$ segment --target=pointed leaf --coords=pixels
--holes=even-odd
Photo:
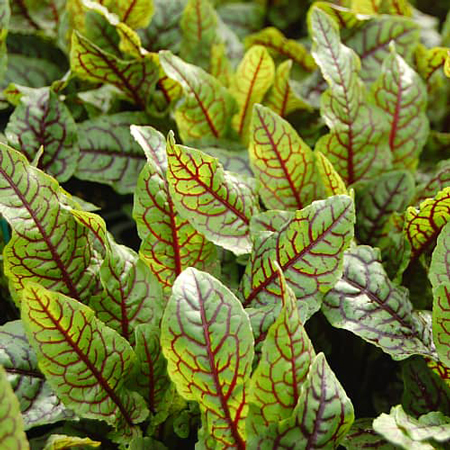
[[[245,449],[245,432],[244,421],[246,413],[244,386],[250,375],[253,356],[253,338],[249,320],[237,298],[225,286],[208,274],[189,268],[178,277],[163,318],[161,340],[164,355],[168,360],[168,371],[178,390],[186,399],[198,401],[204,418],[203,423],[206,430],[220,445]]]
[[[426,317],[414,312],[406,290],[396,286],[388,278],[380,261],[379,250],[366,246],[359,246],[354,249],[347,251],[344,257],[344,273],[333,289],[325,297],[322,304],[322,311],[333,326],[350,331],[367,341],[379,347],[385,352],[391,355],[394,360],[401,360],[415,354],[419,354],[435,358],[435,350],[430,338],[429,321]]]
[[[397,53],[403,57],[407,63],[411,63],[413,53],[419,42],[420,33],[419,26],[410,19],[405,17],[386,15],[382,15],[368,21],[354,33],[350,33],[344,40],[345,44],[354,50],[359,55],[361,62],[361,70],[359,75],[365,83],[371,83],[375,81],[382,71],[382,63],[389,54],[389,45],[391,41],[394,41]]]
[[[134,0],[130,2],[129,0],[102,0],[101,3],[109,10],[117,15],[120,21],[125,23],[134,29],[137,28],[143,28],[148,25],[153,14],[153,0]]]
[[[218,138],[225,135],[228,131],[231,116],[235,108],[234,100],[220,82],[197,66],[188,64],[168,51],[162,51],[160,55],[160,61],[164,70],[169,77],[181,84],[184,94],[182,103],[177,106],[175,116],[181,137],[185,142],[207,137]]]
[[[395,51],[395,47],[391,45],[391,52],[383,62],[382,71],[379,77],[372,87],[372,93],[375,103],[385,112],[384,119],[390,123],[389,144],[393,157],[393,168],[415,169],[418,163],[418,157],[428,137],[429,125],[426,114],[427,100],[426,88],[419,76]]]
[[[281,289],[281,299],[283,307],[275,323],[271,326],[262,346],[262,352],[259,364],[252,376],[248,394],[248,400],[250,404],[250,410],[247,422],[247,427],[251,426],[256,434],[261,427],[266,427],[274,422],[278,422],[291,416],[300,398],[302,386],[304,383],[314,356],[314,350],[298,314],[297,303],[294,293],[286,284],[282,272],[278,269],[278,276]]]
[[[321,151],[330,161],[348,186],[358,180],[369,179],[390,165],[390,156],[387,140],[387,128],[380,111],[375,107],[366,103],[364,86],[358,76],[360,65],[358,57],[352,50],[340,43],[338,26],[327,14],[317,8],[312,8],[308,18],[313,39],[313,55],[330,87],[321,97],[321,114],[330,129],[330,133],[319,140],[316,145],[316,150]]]
[[[29,283],[24,289],[22,303],[22,316],[27,334],[38,356],[39,365],[53,389],[66,405],[72,407],[83,417],[104,420],[109,424],[123,429],[126,434],[132,433],[134,424],[144,420],[147,412],[142,398],[124,388],[124,379],[129,373],[134,363],[134,353],[127,341],[96,318],[92,309],[62,294],[49,291],[34,283]]]
[[[140,113],[124,112],[108,116],[100,116],[92,120],[85,121],[78,125],[78,134],[80,153],[76,174],[79,179],[109,184],[119,193],[130,193],[134,191],[139,174],[145,163],[145,156],[139,145],[135,143],[130,133],[130,124],[145,124],[148,120],[147,115]]]
[[[436,246],[433,252],[428,276],[433,287],[435,289],[444,284],[450,285],[450,220],[442,229],[437,240]]]
[[[327,196],[340,195],[349,195],[346,186],[344,182],[331,163],[320,151],[315,151],[315,157],[316,166],[320,175],[321,180],[324,187],[325,192]]]
[[[300,209],[309,204],[318,197],[320,187],[312,151],[303,141],[289,123],[266,107],[256,104],[253,109],[252,119],[250,127],[250,142],[249,147],[250,163],[253,171],[261,184],[260,194],[268,209]]]
[[[6,373],[4,368],[0,365],[0,446],[5,449],[23,450],[30,449],[29,444],[25,434],[23,420],[20,413],[19,403],[6,377]]]
[[[409,358],[403,363],[402,370],[402,374],[404,389],[402,399],[402,403],[407,413],[417,417],[430,411],[440,411],[446,415],[450,415],[450,386],[447,386],[444,380],[430,369],[425,361],[422,357]]]
[[[133,128],[133,134],[146,153],[148,160],[139,177],[134,199],[133,216],[136,222],[138,233],[142,240],[140,251],[141,256],[161,283],[165,293],[169,293],[175,278],[187,267],[196,267],[200,269],[206,269],[211,266],[216,257],[214,245],[206,240],[204,236],[195,230],[191,224],[180,216],[175,208],[174,202],[169,191],[169,185],[166,179],[167,160],[165,155],[166,143],[162,134],[150,127],[141,127],[138,134],[137,128]]]
[[[264,104],[271,108],[274,112],[282,117],[284,117],[296,110],[301,109],[310,109],[310,105],[297,94],[291,86],[290,76],[293,60],[286,60],[277,67],[274,80],[274,84],[264,99]]]
[[[79,152],[77,144],[77,132],[76,125],[69,111],[63,103],[59,101],[58,96],[48,88],[42,88],[31,92],[27,95],[21,97],[21,102],[11,116],[5,131],[6,136],[11,146],[19,150],[26,155],[31,162],[43,144],[44,152],[38,166],[61,181],[67,181],[74,173],[78,158]]]
[[[317,67],[311,55],[303,45],[295,40],[287,39],[276,27],[268,27],[245,38],[245,46],[248,48],[255,45],[263,46],[267,48],[273,57],[278,57],[292,59],[294,63],[307,72],[311,72]]]
[[[388,222],[391,214],[396,211],[401,212],[409,205],[414,193],[414,179],[410,172],[404,171],[396,171],[383,174],[367,184],[357,197],[357,213],[358,235],[361,242],[376,245],[383,234],[383,229]]]
[[[98,256],[90,244],[92,237],[82,225],[78,224],[67,208],[68,199],[55,180],[29,164],[23,155],[2,144],[0,155],[0,211],[15,232],[4,251],[5,273],[16,288],[20,290],[26,281],[35,281],[50,289],[65,293],[76,299],[88,299],[98,286],[95,272],[98,264]]]
[[[244,142],[248,142],[248,128],[250,123],[252,108],[254,104],[262,101],[264,96],[272,84],[274,79],[275,69],[274,62],[265,48],[261,46],[254,46],[246,52],[244,57],[237,69],[230,87],[230,91],[236,100],[240,111],[234,116],[232,121],[233,127],[239,134],[242,138]]]
[[[213,6],[209,0],[188,0],[187,4],[181,17],[180,24],[183,36],[180,49],[180,53],[186,61],[201,67],[205,70],[208,70],[211,56],[211,48],[213,44],[218,42],[218,18]]]
[[[5,368],[7,377],[19,401],[25,429],[48,424],[74,417],[74,413],[64,406],[52,390],[39,369],[36,355],[28,341],[21,321],[11,321],[0,327],[0,364]]]
[[[97,83],[106,83],[111,84],[122,90],[128,99],[133,102],[142,109],[146,108],[148,99],[152,92],[158,79],[159,71],[153,55],[148,53],[145,57],[128,60],[119,59],[114,55],[104,51],[87,39],[75,31],[72,35],[72,40],[70,57],[71,69],[78,76],[83,79]]]
[[[45,446],[42,450],[64,450],[68,448],[72,448],[81,447],[87,446],[92,448],[96,448],[100,446],[102,442],[94,441],[89,438],[84,438],[73,436],[60,435],[56,434],[52,434],[47,441]]]
[[[136,341],[135,351],[137,359],[132,379],[135,383],[136,389],[145,399],[152,414],[156,414],[168,410],[171,405],[167,400],[167,396],[173,393],[173,386],[167,372],[167,362],[163,355],[160,340],[160,333],[159,326],[155,326],[151,324],[142,324],[135,329]]]
[[[298,300],[301,318],[303,322],[319,309],[322,295],[332,287],[341,274],[343,252],[348,247],[353,236],[354,210],[352,199],[346,196],[336,196],[321,201],[317,201],[300,211],[296,211],[295,218],[280,230],[269,235],[259,246],[255,246],[251,259],[247,266],[241,285],[241,290],[245,306],[258,307],[268,305],[275,305],[280,303],[277,275],[273,262],[278,262],[286,278],[287,284],[294,292]]]
[[[409,207],[406,212],[404,231],[407,239],[411,245],[412,251],[412,258],[416,258],[430,247],[435,241],[442,228],[450,219],[450,186],[439,192],[434,198],[427,199],[420,204],[419,208]]]
[[[245,183],[232,173],[226,172],[216,159],[200,151],[175,144],[173,134],[169,134],[167,152],[169,166],[168,177],[172,197],[177,209],[182,217],[188,219],[195,228],[213,242],[233,252],[238,255],[250,252],[251,244],[249,233],[250,217],[258,211],[258,201],[254,187]]]

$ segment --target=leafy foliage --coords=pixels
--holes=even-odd
[[[186,448],[218,449],[447,448],[450,441],[450,113],[450,18],[443,1],[373,0],[309,1],[153,0],[0,0],[0,250],[0,448],[17,449],[98,448],[132,450]]]

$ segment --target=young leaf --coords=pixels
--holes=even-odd
[[[309,204],[318,197],[320,187],[312,151],[303,141],[289,123],[268,108],[256,104],[253,109],[252,119],[249,132],[250,136],[249,151],[251,167],[261,185],[260,194],[268,209],[300,209]]]
[[[227,3],[219,5],[217,9],[218,14],[224,23],[233,28],[233,30],[241,40],[245,37],[245,36],[262,28],[264,21],[265,10],[262,4],[252,3]]]
[[[341,445],[349,450],[362,450],[366,449],[387,450],[394,450],[398,447],[394,446],[382,437],[374,432],[372,425],[373,419],[367,419],[363,418],[355,421],[347,434],[341,443]]]
[[[313,55],[330,87],[321,97],[321,114],[330,130],[329,134],[320,138],[316,145],[316,150],[321,151],[330,161],[346,183],[350,185],[356,181],[369,179],[389,166],[391,157],[387,140],[387,128],[380,111],[375,107],[370,105],[365,102],[364,86],[358,76],[360,65],[357,55],[350,49],[340,43],[338,26],[328,15],[319,9],[313,7],[309,15],[309,22],[313,39]]]
[[[389,280],[380,261],[379,250],[366,246],[360,246],[348,251],[344,257],[344,273],[333,289],[325,297],[322,304],[322,311],[333,326],[351,331],[363,339],[379,347],[395,360],[401,360],[415,354],[419,354],[435,358],[435,350],[429,335],[429,324],[425,317],[414,312],[406,290],[396,286]]]
[[[141,256],[161,283],[165,292],[169,293],[175,278],[187,267],[196,267],[204,270],[213,265],[216,255],[214,245],[206,240],[204,236],[195,230],[188,220],[182,219],[175,208],[174,202],[169,191],[169,185],[166,179],[167,160],[166,155],[166,143],[162,134],[150,127],[133,127],[132,133],[146,153],[148,160],[139,177],[134,199],[133,217],[136,221],[138,232],[142,240],[140,251]]]
[[[153,0],[135,0],[131,2],[128,0],[102,0],[100,3],[113,13],[116,14],[120,21],[126,24],[133,29],[146,27],[149,23],[153,14]]]
[[[418,157],[428,137],[429,125],[426,114],[427,100],[426,88],[419,76],[395,51],[395,47],[391,45],[391,52],[383,62],[382,71],[379,77],[372,87],[372,94],[375,102],[385,113],[384,118],[390,123],[389,140],[389,146],[393,156],[393,168],[414,170],[418,163]]]
[[[272,84],[274,79],[275,69],[274,62],[265,48],[261,46],[254,46],[246,52],[244,57],[239,65],[231,83],[230,90],[237,102],[240,111],[233,117],[232,123],[233,127],[241,137],[244,143],[248,141],[248,130],[250,123],[252,108],[254,104],[262,101],[264,96]]]
[[[168,400],[168,395],[172,394],[173,386],[167,372],[167,362],[163,355],[160,340],[160,331],[157,326],[150,324],[143,324],[136,327],[135,332],[135,350],[137,361],[132,376],[137,391],[143,396],[146,401],[151,413],[155,415],[160,412],[168,410],[171,404]]]
[[[47,87],[32,91],[21,99],[21,103],[16,108],[11,116],[5,131],[6,136],[11,146],[25,154],[30,161],[34,159],[40,147],[44,145],[44,153],[39,162],[39,167],[55,177],[60,181],[67,181],[74,173],[78,159],[79,151],[77,144],[77,130],[75,122],[66,106],[59,100],[57,95]]]
[[[392,407],[389,415],[384,413],[374,420],[373,425],[374,430],[386,439],[402,449],[409,450],[413,448],[419,450],[431,450],[436,447],[432,444],[433,441],[444,442],[450,440],[450,419],[442,414],[437,412],[431,412],[416,419],[407,415],[404,411],[401,405]]]
[[[171,194],[176,207],[182,217],[188,219],[195,228],[213,242],[233,252],[238,255],[250,252],[251,244],[249,233],[250,217],[258,211],[258,201],[254,187],[242,181],[238,176],[224,170],[218,161],[203,152],[175,144],[173,134],[168,135],[167,154],[169,167],[168,176]]]
[[[248,393],[248,401],[250,405],[250,411],[247,420],[247,429],[252,428],[252,432],[256,434],[261,427],[266,427],[274,422],[278,422],[291,416],[301,396],[301,390],[315,355],[314,350],[301,321],[299,315],[295,295],[287,285],[281,270],[278,268],[277,273],[281,292],[282,310],[275,322],[270,328],[262,347],[262,352],[259,364],[252,376]]]
[[[404,233],[412,248],[412,258],[416,258],[425,251],[429,246],[433,244],[443,226],[450,220],[450,186],[439,192],[434,198],[428,199],[421,203],[418,209],[412,206],[407,209],[405,218]]]
[[[274,260],[279,264],[286,278],[287,284],[294,292],[299,304],[301,319],[304,322],[319,309],[322,295],[334,286],[341,273],[343,252],[348,247],[353,236],[354,210],[352,199],[346,196],[335,196],[325,200],[317,201],[300,211],[296,211],[294,219],[278,231],[263,239],[261,245],[256,245],[242,280],[241,289],[244,305],[255,307],[280,304],[279,287],[277,280],[277,271],[274,265]]]
[[[211,49],[213,44],[217,43],[218,39],[218,18],[213,6],[209,0],[188,0],[187,4],[181,17],[180,24],[183,35],[180,48],[180,53],[186,61],[201,67],[205,70],[208,70],[211,57]]]
[[[78,76],[83,79],[97,83],[108,83],[122,90],[128,99],[144,110],[146,109],[148,100],[154,89],[159,76],[159,70],[153,54],[148,54],[144,57],[128,60],[119,59],[114,55],[104,51],[93,43],[75,31],[72,35],[72,40],[70,57],[71,69]]]
[[[450,333],[449,324],[450,320],[449,316],[450,306],[450,283],[448,283],[439,286],[433,290],[433,337],[440,360],[446,365],[450,367]]]
[[[204,418],[203,422],[205,430],[220,445],[245,449],[245,424],[246,410],[244,385],[249,378],[254,354],[252,333],[249,320],[237,298],[225,286],[208,274],[189,267],[178,277],[173,288],[173,293],[167,305],[162,323],[161,342],[164,354],[168,361],[168,373],[185,399],[198,401]]]
[[[25,429],[49,424],[66,419],[74,418],[74,413],[65,407],[51,389],[38,367],[36,355],[28,341],[21,320],[8,322],[0,328],[0,364],[5,368],[7,377],[19,401]]]
[[[92,120],[85,121],[78,125],[78,143],[80,150],[80,155],[75,175],[80,179],[109,184],[119,193],[130,193],[134,191],[138,176],[145,163],[145,156],[140,147],[133,139],[130,133],[130,124],[145,124],[148,120],[147,116],[141,113],[124,112],[108,116],[100,116]]]
[[[160,55],[160,61],[164,70],[169,77],[181,84],[184,94],[182,103],[176,107],[175,117],[182,140],[186,142],[208,137],[217,138],[224,136],[229,130],[230,118],[235,108],[234,100],[221,83],[198,67],[187,63],[167,51],[162,51]]]
[[[336,171],[331,163],[320,151],[315,151],[315,160],[316,166],[322,182],[326,196],[341,195],[349,195],[346,186],[344,182],[340,176]]]
[[[100,446],[102,442],[95,441],[89,438],[84,438],[73,436],[69,436],[56,434],[52,434],[48,439],[45,446],[42,450],[63,450],[68,448],[72,448],[81,447],[87,446],[91,448],[96,448]]]
[[[35,281],[48,288],[67,294],[76,299],[85,300],[98,288],[98,281],[95,274],[99,256],[90,245],[92,237],[87,229],[78,223],[70,213],[67,206],[69,199],[54,179],[29,164],[23,155],[2,144],[0,155],[0,211],[15,232],[11,240],[5,248],[4,253],[5,273],[16,288],[21,289],[27,281]]]
[[[124,388],[124,382],[134,363],[134,353],[127,341],[95,317],[93,310],[82,304],[59,293],[49,291],[34,283],[28,283],[22,294],[22,316],[27,334],[38,356],[39,365],[53,389],[66,405],[74,408],[81,417],[100,419],[116,427],[122,427],[126,434],[133,433],[134,424],[143,421],[148,413],[140,396]]]
[[[383,229],[388,222],[391,214],[397,211],[402,212],[410,203],[414,194],[414,179],[410,172],[404,171],[395,171],[383,174],[367,184],[360,192],[357,198],[357,214],[358,236],[361,242],[369,244],[376,245],[383,234]]]
[[[310,109],[310,105],[295,92],[291,85],[290,75],[293,61],[289,59],[280,64],[277,68],[275,74],[274,83],[264,100],[264,104],[272,109],[272,111],[281,116],[284,117],[296,110],[301,109]]]
[[[6,377],[5,369],[0,364],[0,446],[5,449],[9,449],[26,450],[30,448],[24,429],[23,421],[21,415],[18,401]]]
[[[268,27],[245,38],[245,46],[248,48],[255,45],[263,46],[267,48],[273,57],[279,57],[291,59],[296,64],[306,72],[312,72],[316,67],[314,60],[305,47],[300,43],[294,40],[288,39],[275,27]]]

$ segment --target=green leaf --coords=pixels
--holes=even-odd
[[[431,412],[416,419],[406,414],[400,404],[391,408],[390,414],[382,414],[374,420],[373,425],[375,431],[400,448],[407,450],[413,449],[422,450],[431,450],[436,448],[432,441],[444,442],[450,440],[450,418],[438,412]]]
[[[94,441],[89,438],[84,438],[73,436],[69,436],[56,434],[52,434],[47,441],[45,446],[42,450],[64,450],[70,448],[74,448],[87,446],[91,448],[96,448],[100,446],[102,442]]]
[[[433,290],[433,337],[439,358],[445,365],[450,366],[450,333],[449,324],[450,320],[448,311],[450,310],[450,283],[448,283],[439,286]]]
[[[375,449],[380,450],[394,450],[397,448],[380,436],[375,433],[372,426],[373,419],[367,419],[363,418],[355,421],[347,434],[340,444],[349,450]]]
[[[392,213],[404,211],[406,207],[410,204],[414,194],[414,179],[410,172],[404,171],[394,171],[383,174],[370,182],[360,191],[357,197],[357,213],[358,235],[360,242],[369,244],[376,245],[381,237]]]
[[[96,318],[93,310],[75,300],[58,293],[49,291],[34,283],[28,283],[22,294],[22,318],[30,341],[38,356],[39,366],[57,395],[68,407],[72,407],[82,417],[104,420],[109,424],[121,428],[126,435],[137,433],[133,425],[144,420],[148,412],[141,397],[124,388],[124,382],[134,364],[134,353],[127,341]]]
[[[218,6],[217,11],[223,22],[233,29],[237,36],[242,39],[247,35],[256,31],[262,28],[264,21],[264,8],[261,4],[251,3],[226,3]]]
[[[7,52],[6,41],[11,13],[9,2],[8,0],[1,0],[0,3],[0,83],[2,82],[7,68]]]
[[[70,57],[71,70],[78,76],[83,79],[97,83],[107,83],[117,87],[125,94],[126,98],[133,102],[142,109],[147,108],[147,102],[154,89],[159,73],[157,62],[155,62],[155,55],[149,53],[145,57],[128,60],[119,59],[114,55],[104,51],[93,43],[78,33],[74,31],[72,38]]]
[[[80,150],[80,155],[76,172],[78,178],[85,180],[109,184],[118,192],[123,194],[134,192],[139,174],[145,163],[145,155],[140,147],[134,140],[130,133],[130,124],[145,124],[149,119],[144,113],[130,112],[122,112],[108,116],[100,116],[92,120],[85,121],[78,125],[78,143]]]
[[[429,278],[434,290],[435,289],[442,285],[450,285],[450,222],[444,226],[439,234],[436,245],[432,255],[432,258],[429,270]]]
[[[406,360],[402,366],[402,374],[404,390],[403,389],[402,404],[407,413],[417,417],[430,411],[440,411],[446,415],[450,415],[450,388],[441,377],[430,369],[425,361],[422,357],[413,357]]]
[[[248,141],[248,129],[250,125],[251,113],[254,104],[262,102],[264,96],[271,86],[274,80],[275,70],[274,62],[265,48],[261,46],[252,46],[245,54],[243,59],[239,65],[231,82],[230,91],[236,100],[238,105],[239,112],[233,117],[232,122],[233,127],[241,137],[244,143]]]
[[[0,365],[0,446],[5,449],[12,449],[25,450],[30,448],[24,430],[23,421],[20,412],[19,403],[6,377],[6,373],[4,368]]]
[[[149,23],[153,14],[153,0],[135,0],[131,2],[128,0],[102,0],[100,3],[113,13],[116,14],[120,21],[125,23],[134,29],[137,28],[145,28]]]
[[[268,108],[256,104],[253,109],[252,119],[249,132],[250,136],[249,151],[251,168],[261,184],[260,195],[268,209],[300,209],[309,204],[319,196],[320,186],[315,167],[313,152],[303,141],[289,123]]]
[[[294,219],[278,231],[264,237],[259,245],[255,243],[250,262],[247,266],[241,284],[241,291],[245,306],[257,307],[280,304],[279,287],[277,280],[277,272],[274,266],[275,261],[279,264],[286,278],[287,283],[297,297],[301,320],[305,321],[320,308],[321,298],[334,284],[341,274],[343,253],[350,243],[353,236],[354,209],[352,200],[346,196],[335,196],[325,200],[317,201],[300,211],[296,211]]]
[[[194,227],[214,243],[234,252],[238,255],[250,252],[251,244],[249,233],[250,217],[258,211],[258,201],[253,184],[246,183],[236,175],[225,171],[216,159],[200,151],[175,144],[173,134],[169,134],[167,148],[167,154],[169,167],[168,178],[172,198],[177,209],[181,216],[189,220]]]
[[[350,331],[367,341],[379,347],[385,352],[391,355],[394,360],[401,360],[415,354],[419,354],[435,358],[435,350],[431,340],[430,331],[430,324],[427,316],[414,311],[406,290],[397,286],[389,280],[381,263],[379,251],[367,246],[360,246],[346,252],[344,259],[344,273],[333,289],[325,297],[322,304],[322,311],[333,326]]]
[[[204,270],[213,265],[216,258],[215,247],[186,220],[179,215],[174,204],[166,177],[167,162],[166,153],[166,143],[162,134],[150,127],[136,127],[132,126],[133,136],[137,139],[147,156],[147,163],[140,174],[134,198],[133,216],[136,222],[138,233],[143,241],[140,248],[140,255],[156,276],[161,284],[165,293],[170,294],[171,287],[177,276],[187,267],[196,267]]]
[[[439,192],[434,198],[430,198],[422,202],[418,208],[412,206],[407,209],[405,218],[404,233],[412,248],[412,258],[416,258],[430,247],[435,241],[442,228],[450,219],[450,186]]]
[[[331,163],[320,151],[315,151],[315,160],[317,169],[320,175],[321,180],[324,187],[324,190],[327,196],[340,195],[349,195],[348,191],[344,182]]]
[[[89,305],[95,312],[98,318],[133,344],[133,337],[134,329],[140,324],[159,324],[163,311],[161,287],[147,266],[132,249],[116,243],[110,234],[106,233],[106,226],[102,218],[96,214],[77,211],[73,211],[74,216],[89,228],[94,235],[98,236],[106,251],[104,259],[100,268],[99,277],[104,290],[89,299]]]
[[[396,52],[410,65],[416,47],[419,43],[420,32],[419,26],[410,19],[405,17],[386,15],[382,15],[365,22],[363,26],[353,33],[351,31],[344,39],[345,44],[352,49],[359,55],[361,62],[361,70],[359,75],[365,83],[371,83],[375,81],[382,72],[382,63],[390,53],[389,46],[392,40],[395,44]]]
[[[372,87],[372,93],[375,104],[381,108],[385,114],[383,119],[388,121],[390,126],[389,137],[389,146],[393,156],[393,168],[414,170],[418,163],[419,155],[428,137],[429,125],[426,114],[427,100],[426,88],[419,76],[405,61],[402,57],[397,54],[392,44],[390,53],[383,62],[381,74]]]
[[[230,118],[235,109],[235,101],[219,81],[196,66],[188,64],[168,51],[162,51],[160,55],[160,62],[167,76],[180,83],[183,89],[183,101],[176,107],[175,117],[182,140],[186,142],[193,141],[202,138],[218,138],[227,134],[230,124]]]
[[[218,159],[223,166],[225,170],[237,173],[245,177],[253,177],[253,173],[250,167],[248,151],[247,150],[231,151],[220,148],[214,147],[202,147],[202,151]]]
[[[290,417],[299,401],[302,387],[306,379],[310,366],[315,355],[314,350],[300,319],[297,306],[297,301],[293,292],[287,285],[281,270],[278,267],[278,281],[280,285],[282,308],[275,322],[270,328],[262,347],[262,352],[259,364],[252,376],[248,393],[248,401],[250,405],[250,410],[247,422],[247,430],[251,426],[253,434],[258,434],[258,430]]]
[[[438,163],[434,172],[429,175],[426,180],[418,185],[416,189],[416,195],[413,204],[418,204],[430,197],[434,197],[438,192],[442,190],[446,187],[450,187],[450,159],[447,159]]]
[[[278,232],[280,230],[291,221],[295,218],[295,211],[275,210],[269,210],[258,214],[254,215],[251,220],[250,227],[251,234],[254,235],[262,231]]]
[[[156,52],[160,50],[169,50],[178,54],[181,40],[181,30],[179,24],[180,18],[184,10],[187,0],[153,0],[154,6],[154,14],[150,23],[146,28],[138,31],[142,41],[142,45],[149,50]]]
[[[265,449],[278,448],[333,448],[337,447],[349,430],[354,420],[354,413],[352,404],[324,357],[323,353],[319,353],[313,361],[293,415],[289,418],[268,428],[266,432],[260,431],[249,443],[250,448],[261,448]]]
[[[187,62],[195,64],[208,71],[211,57],[211,49],[212,45],[218,42],[218,18],[213,6],[209,0],[188,0],[187,4],[181,17],[180,24],[182,32],[182,39],[180,49],[180,53]]]
[[[70,199],[54,179],[29,164],[23,155],[1,143],[0,162],[0,212],[10,224],[14,231],[12,238],[4,250],[4,270],[14,288],[21,290],[27,281],[38,282],[49,289],[56,290],[79,300],[87,300],[98,288],[98,281],[96,275],[99,259],[97,252],[91,247],[92,237],[86,229],[76,221],[69,211]]]
[[[254,354],[252,333],[249,320],[237,298],[225,286],[208,274],[189,267],[176,280],[171,297],[167,305],[162,323],[161,340],[164,355],[168,360],[168,371],[178,390],[186,399],[198,401],[204,418],[202,431],[207,433],[217,442],[230,447],[245,448],[245,424],[246,410],[244,385],[249,378]]]
[[[359,58],[352,50],[340,43],[338,26],[328,15],[319,9],[313,7],[309,14],[309,23],[313,39],[312,53],[330,87],[321,97],[321,114],[330,129],[330,133],[322,137],[316,144],[316,150],[320,151],[328,158],[348,186],[359,180],[367,180],[389,167],[391,157],[388,142],[387,126],[379,109],[366,103],[364,86],[358,75],[360,68]]]
[[[77,130],[75,122],[66,106],[59,100],[57,95],[48,88],[42,88],[30,92],[26,95],[21,97],[21,102],[16,108],[11,116],[5,131],[6,136],[10,145],[25,154],[30,161],[34,159],[40,147],[44,145],[44,153],[39,162],[39,168],[54,176],[61,182],[68,180],[74,173],[79,155],[79,151],[77,143]]]
[[[6,371],[7,378],[10,383],[19,402],[25,429],[48,424],[74,417],[74,413],[64,406],[52,390],[39,369],[36,355],[28,341],[21,320],[8,322],[0,328],[0,363]]]
[[[279,57],[283,59],[289,58],[302,69],[307,72],[311,72],[317,67],[311,55],[302,44],[292,39],[287,39],[276,27],[267,27],[245,38],[245,46],[248,48],[255,45],[264,46],[274,58]]]
[[[8,62],[4,80],[2,84],[4,86],[13,83],[34,88],[39,88],[51,85],[52,82],[59,79],[63,75],[63,71],[61,67],[54,63],[45,59],[18,54],[10,53],[8,55]]]
[[[174,389],[167,372],[167,362],[163,355],[160,340],[160,332],[159,327],[151,324],[143,324],[136,327],[135,332],[135,336],[136,344],[134,349],[136,354],[137,361],[131,379],[134,383],[133,387],[142,395],[147,402],[150,412],[154,415],[163,412],[168,411],[171,405],[169,399],[173,394]]]

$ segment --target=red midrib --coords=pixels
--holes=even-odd
[[[237,448],[240,450],[245,450],[246,445],[239,433],[233,420],[231,417],[230,411],[219,381],[217,371],[215,365],[214,356],[211,350],[212,346],[210,339],[209,331],[203,301],[200,304],[200,312],[205,341],[206,341],[206,349],[210,366],[214,384],[216,391],[221,403],[222,408],[225,414],[225,420],[227,421]],[[200,292],[200,287],[196,278],[195,280],[197,287],[197,291]]]
[[[395,146],[395,140],[398,126],[400,107],[402,96],[402,82],[400,72],[398,72],[398,90],[396,98],[396,102],[394,111],[392,124],[391,129],[389,136],[389,144],[392,154],[394,161],[396,161],[396,155],[394,154]]]
[[[36,301],[37,301],[59,332],[65,339],[75,352],[79,358],[88,368],[112,400],[117,406],[129,426],[133,426],[133,423],[127,411],[118,397],[111,387],[107,384],[102,375],[70,337],[70,336],[62,327],[58,320],[53,316],[49,310],[40,300],[36,292],[33,292]],[[84,319],[86,317],[82,313]]]
[[[218,138],[219,137],[219,133],[217,129],[215,127],[206,109],[198,95],[198,94],[189,81],[184,75],[182,72],[181,72],[172,64],[166,59],[166,62],[171,66],[173,70],[177,72],[178,74],[184,81],[189,87],[194,96],[204,115],[210,129],[214,136],[214,137]]]
[[[135,5],[137,0],[132,0],[130,3],[130,4],[123,17],[122,22],[126,23],[127,20],[133,9]]]
[[[282,265],[280,261],[278,261],[281,267],[282,273],[286,270],[306,253],[310,251],[318,242],[323,240],[323,239],[343,216],[347,211],[347,207],[333,222],[330,227],[325,230],[318,238],[309,244],[299,253],[294,255],[295,256]],[[247,307],[259,293],[269,285],[278,276],[278,272],[275,270],[272,274],[265,279],[262,283],[254,288],[250,293],[243,303],[244,307]],[[278,246],[278,239],[277,244]]]
[[[47,247],[51,253],[53,261],[54,261],[61,272],[61,278],[67,288],[69,296],[75,299],[81,301],[80,296],[74,284],[67,271],[65,266],[61,260],[60,256],[51,241],[45,230],[32,209],[28,202],[19,190],[9,175],[1,168],[0,172],[20,199],[23,205],[27,210],[30,216],[36,225],[43,239],[42,240],[46,243]]]
[[[257,76],[259,72],[263,59],[263,54],[261,54],[256,68],[254,72],[246,98],[242,112],[238,129],[239,134],[242,134],[244,126],[248,108],[250,103],[250,99],[252,95]]]
[[[261,114],[259,109],[257,109],[258,116],[261,124],[264,129],[269,140],[273,150],[276,156],[287,181],[298,206],[298,209],[302,209],[303,207],[298,191],[294,185],[291,175],[288,170],[284,161],[281,156],[270,132]]]

